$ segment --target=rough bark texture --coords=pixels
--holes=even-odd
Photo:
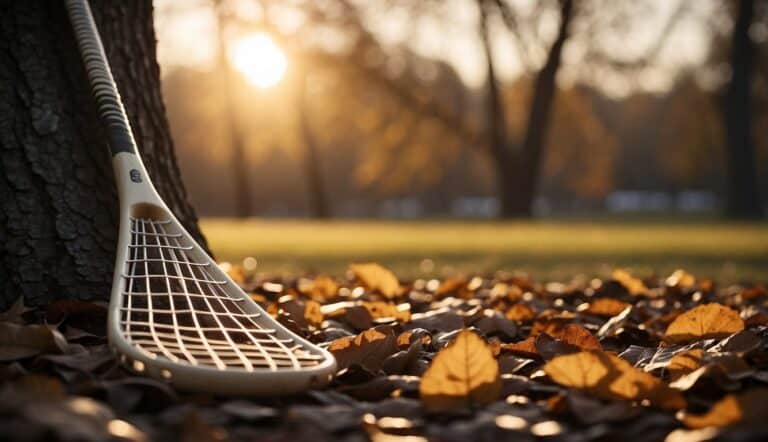
[[[108,299],[114,262],[118,216],[118,205],[109,153],[62,1],[40,0],[0,0],[0,163],[0,309],[23,295],[28,304],[40,304],[59,298]],[[202,240],[194,211],[188,203],[177,166],[160,91],[159,67],[156,62],[151,2],[147,0],[126,2],[92,0],[91,5],[145,163],[161,195],[186,227],[198,240]]]
[[[724,115],[726,134],[728,166],[727,171],[727,199],[726,214],[733,218],[758,218],[762,216],[762,211],[758,189],[755,145],[752,139],[752,115],[751,90],[756,52],[755,45],[749,34],[754,14],[754,0],[740,0],[732,36],[731,61],[732,76],[726,92],[726,103]]]

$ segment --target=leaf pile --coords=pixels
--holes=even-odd
[[[170,384],[136,376],[119,365],[106,344],[106,305],[76,301],[61,301],[39,308],[26,308],[21,300],[0,317],[0,434],[11,440],[300,440],[357,441],[490,440],[554,438],[562,440],[766,440],[768,411],[768,290],[760,285],[722,287],[681,270],[665,277],[641,279],[619,268],[606,280],[579,277],[567,282],[537,282],[522,274],[498,273],[488,277],[455,277],[442,280],[401,280],[389,270],[375,263],[351,265],[346,279],[320,275],[289,279],[260,278],[236,266],[230,270],[251,297],[284,326],[335,354],[340,369],[329,388],[286,398],[221,397],[177,392]]]

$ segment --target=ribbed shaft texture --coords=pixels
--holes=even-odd
[[[66,0],[66,5],[78,45],[96,102],[99,114],[108,130],[110,148],[113,155],[122,152],[137,153],[136,147],[131,128],[116,85],[110,69],[104,49],[87,0]]]

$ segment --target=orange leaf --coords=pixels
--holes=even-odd
[[[653,405],[663,409],[676,410],[686,407],[686,401],[681,394],[650,374],[636,368],[622,358],[609,353],[593,350],[555,357],[543,367],[544,372],[555,382],[561,385],[582,390],[588,394],[602,399],[613,400],[617,399],[638,401],[647,400]]]
[[[536,337],[530,337],[522,341],[515,343],[507,343],[501,345],[500,350],[504,351],[508,351],[523,357],[532,358],[538,358],[539,356],[538,352],[536,348]]]
[[[376,263],[368,263],[364,264],[354,264],[350,265],[350,269],[358,280],[368,288],[373,291],[377,291],[389,299],[395,298],[401,294],[401,289],[400,284],[396,276],[388,269]]]
[[[533,310],[527,305],[522,303],[517,303],[508,310],[505,315],[507,319],[523,322],[531,321],[535,318],[535,314]]]
[[[323,302],[327,301],[335,297],[338,293],[339,285],[334,279],[326,276],[321,276],[316,278],[309,283],[299,287],[300,292],[305,295],[316,301]]]
[[[315,301],[311,300],[306,300],[305,305],[304,316],[307,321],[307,323],[316,327],[320,327],[322,323],[323,319],[323,315],[321,311],[321,307],[319,303]]]
[[[666,277],[665,284],[670,287],[677,287],[683,289],[690,289],[694,287],[696,281],[693,275],[681,269],[674,271],[667,279]]]
[[[396,341],[395,335],[390,327],[382,327],[369,329],[358,335],[353,337],[345,337],[332,341],[327,350],[332,353],[337,360],[339,369],[346,368],[354,364],[358,364],[371,372],[376,372],[381,368],[381,364],[385,358],[398,351]]]
[[[736,311],[717,303],[713,303],[698,306],[678,316],[668,327],[665,333],[664,340],[669,343],[680,344],[700,339],[715,338],[723,338],[744,330],[744,322]]]
[[[729,394],[715,404],[708,412],[702,415],[684,415],[683,420],[684,424],[690,428],[719,427],[723,427],[738,423],[742,423],[763,424],[768,418],[768,409],[765,405],[765,398],[768,397],[768,389],[764,388],[757,388],[738,395]]]
[[[599,298],[589,303],[589,306],[586,310],[586,312],[597,316],[612,317],[617,315],[631,304],[612,298]]]
[[[612,274],[612,279],[618,282],[625,287],[630,294],[635,295],[641,295],[646,293],[648,289],[642,280],[634,277],[628,272],[622,269],[615,269]]]
[[[597,338],[582,326],[575,324],[566,324],[558,334],[552,335],[554,338],[559,339],[567,343],[578,347],[584,350],[602,350],[602,347]]]
[[[377,301],[373,301],[369,302],[362,302],[362,306],[367,309],[372,319],[387,318],[394,318],[402,323],[410,321],[410,304],[401,304],[405,307],[408,307],[408,309],[401,308],[397,305],[385,302]]]
[[[492,402],[498,398],[501,392],[501,384],[499,376],[499,366],[488,343],[473,332],[465,329],[459,333],[454,342],[437,354],[422,378],[420,385],[420,397],[426,409],[436,411],[467,408]]]
[[[667,367],[672,381],[676,380],[700,368],[703,364],[703,359],[704,351],[701,349],[693,349],[678,354],[673,357]]]

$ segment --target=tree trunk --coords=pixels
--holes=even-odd
[[[232,87],[232,83],[234,74],[227,53],[226,28],[227,18],[223,9],[222,0],[215,0],[214,5],[216,12],[217,24],[218,52],[217,56],[222,88],[225,102],[229,140],[231,148],[231,165],[233,173],[233,187],[235,191],[235,212],[237,217],[244,218],[250,217],[253,213],[252,204],[252,195],[248,175],[248,164],[244,141],[236,107],[236,101]]]
[[[40,0],[0,0],[0,107],[0,281],[0,309],[23,295],[27,304],[40,304],[59,298],[108,299],[113,271],[118,217],[118,204],[106,137],[96,113],[95,106],[63,2]],[[156,62],[152,7],[150,0],[123,2],[91,0],[92,8],[142,156],[160,194],[191,234],[205,246],[193,208],[189,205],[177,165],[161,95],[159,68]]]
[[[738,11],[732,34],[731,61],[732,76],[727,88],[724,121],[726,131],[727,153],[727,192],[726,215],[732,218],[759,218],[763,215],[758,190],[755,147],[751,134],[752,126],[751,89],[755,55],[755,44],[748,33],[754,16],[754,0],[739,0]]]
[[[496,73],[491,42],[491,32],[488,25],[488,20],[490,3],[486,0],[479,0],[481,39],[486,57],[487,82],[488,92],[486,101],[489,130],[490,154],[495,167],[497,194],[500,204],[500,217],[514,216],[507,210],[514,205],[516,194],[516,180],[514,176],[514,168],[509,167],[515,157],[508,144],[506,129],[506,118],[502,95]]]
[[[512,216],[531,216],[533,204],[536,193],[547,132],[549,130],[553,105],[556,89],[556,76],[561,63],[563,47],[568,38],[569,27],[573,16],[573,0],[561,0],[560,16],[561,20],[557,36],[549,51],[545,64],[536,76],[529,116],[521,153],[521,158],[518,162],[517,175],[519,179],[519,186],[515,191],[516,197],[512,206],[505,209],[506,214]]]
[[[297,99],[297,106],[299,125],[305,151],[302,160],[304,164],[310,210],[310,217],[317,219],[327,219],[331,217],[331,212],[329,206],[320,164],[320,156],[318,153],[317,142],[312,131],[311,122],[309,114],[309,104],[306,96],[307,90],[307,76],[304,72],[299,79]]]
[[[503,104],[503,97],[495,72],[487,19],[489,3],[485,0],[479,0],[481,24],[481,34],[487,61],[488,83],[488,108],[491,131],[490,144],[490,153],[496,167],[497,179],[497,191],[500,203],[500,218],[531,217],[546,137],[549,128],[556,89],[556,76],[561,63],[563,47],[568,38],[569,27],[573,16],[573,0],[561,0],[560,6],[561,21],[557,36],[550,49],[545,64],[536,76],[526,131],[521,150],[515,151],[510,144],[505,129],[506,120]]]

